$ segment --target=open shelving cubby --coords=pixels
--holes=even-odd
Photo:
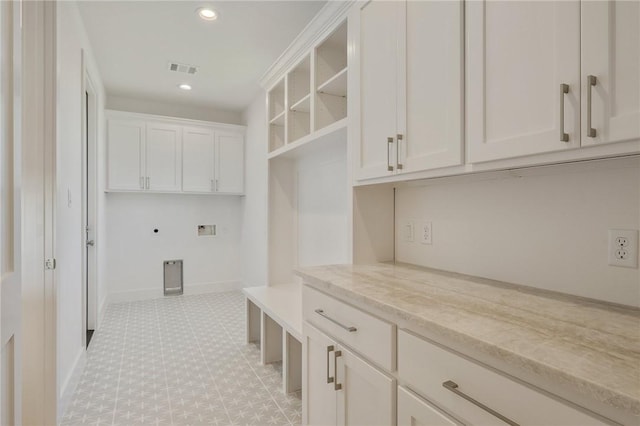
[[[285,82],[284,78],[275,85],[268,95],[269,138],[269,153],[283,147],[286,143],[286,121]]]
[[[287,143],[293,142],[311,133],[311,65],[310,56],[306,56],[294,69],[289,72],[287,79],[287,92],[289,109],[288,116],[288,137]]]
[[[316,104],[315,111],[315,131],[343,119],[347,116],[347,22],[345,21],[326,39],[317,46],[315,53],[315,77],[316,93],[315,100]]]

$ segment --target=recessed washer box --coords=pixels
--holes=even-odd
[[[215,236],[216,234],[216,225],[198,225],[197,232],[198,230],[198,236]]]

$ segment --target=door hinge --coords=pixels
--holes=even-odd
[[[56,259],[54,258],[47,258],[49,259],[45,259],[45,269],[48,270],[52,270],[56,269]]]

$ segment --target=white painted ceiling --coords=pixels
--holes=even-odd
[[[258,80],[321,8],[325,1],[235,1],[204,2],[184,1],[78,1],[79,7],[107,93],[111,95],[240,111],[250,104],[259,92]],[[198,74],[190,75],[167,71],[169,60],[199,66]],[[203,6],[211,6],[220,14],[216,21],[207,22],[198,17],[196,10]],[[179,83],[190,83],[194,89],[188,93],[177,88]]]

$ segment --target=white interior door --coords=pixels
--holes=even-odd
[[[335,380],[341,388],[337,393],[337,413],[338,425],[361,426],[390,425],[394,424],[395,420],[396,380],[386,375],[355,354],[341,346],[337,348],[340,352],[335,365],[336,371]]]
[[[189,127],[183,127],[183,149],[182,154],[183,158],[183,175],[182,188],[184,192],[212,192],[215,190],[214,185],[214,169],[215,145],[214,132],[211,128]]]
[[[406,9],[406,87],[400,87],[400,104],[406,104],[406,120],[400,120],[398,124],[398,132],[404,135],[404,139],[398,142],[400,153],[399,163],[403,165],[402,172],[412,172],[462,164],[464,94],[463,89],[464,72],[463,67],[464,37],[462,1],[407,1]]]
[[[477,162],[580,147],[580,5],[579,1],[475,1],[466,3],[467,126],[468,161]],[[560,136],[566,132],[566,138]]]
[[[97,94],[90,77],[85,71],[84,84],[85,90],[83,123],[84,129],[84,184],[83,205],[84,219],[83,223],[85,237],[83,242],[85,246],[84,267],[85,293],[85,319],[86,345],[88,346],[93,331],[97,326],[98,309],[97,290],[97,222],[97,156],[96,152],[97,144]]]
[[[582,73],[582,144],[587,145],[636,139],[640,138],[640,1],[605,1],[581,1],[582,17],[582,41],[581,45]]]
[[[365,4],[360,11],[359,54],[360,71],[359,75],[360,89],[359,93],[360,121],[360,131],[359,152],[357,157],[356,178],[363,179],[386,176],[395,173],[396,153],[395,144],[397,115],[398,55],[399,40],[398,31],[403,4],[399,2],[374,0]]]
[[[145,150],[145,123],[140,121],[108,119],[108,188],[112,190],[133,190],[138,191],[145,188],[144,176]]]
[[[20,63],[19,58],[21,53],[19,15],[15,2],[0,2],[0,178],[0,330],[0,392],[1,396],[0,415],[0,424],[5,425],[21,424],[21,377],[20,368],[21,328],[20,324],[22,311],[21,290],[21,192],[20,188],[21,160],[20,144],[21,108],[20,92],[16,88],[20,82]]]
[[[181,191],[182,165],[182,130],[180,126],[160,123],[148,123],[146,133],[146,189],[154,191]]]
[[[242,134],[233,133],[217,132],[216,161],[216,191],[222,193],[242,193],[244,190],[244,140]]]

